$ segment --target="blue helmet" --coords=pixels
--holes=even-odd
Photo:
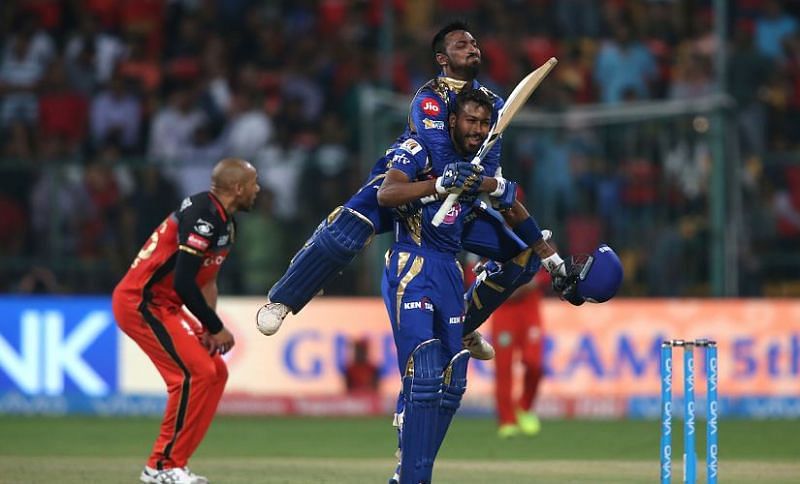
[[[592,254],[573,258],[573,270],[578,268],[577,294],[587,301],[597,303],[604,302],[612,298],[617,292],[621,284],[623,276],[623,267],[616,253],[607,244],[601,244]]]

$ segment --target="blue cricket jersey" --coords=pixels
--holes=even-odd
[[[424,205],[413,204],[404,210],[402,215],[395,220],[395,243],[405,246],[449,254],[455,256],[462,248],[462,234],[467,216],[471,212],[476,196],[462,195],[449,212],[439,227],[434,227],[431,222],[442,203],[442,199]],[[419,181],[434,178],[442,172],[446,162],[435,160],[428,156],[428,151],[418,141],[418,137],[411,137],[403,142],[393,151],[387,168],[397,169],[406,174],[410,181]],[[462,156],[458,161],[466,161]]]
[[[418,90],[411,102],[406,130],[399,139],[401,141],[413,136],[428,150],[431,158],[444,163],[459,161],[462,159],[453,148],[448,127],[448,115],[458,93],[464,89],[468,82],[456,80],[442,75],[429,81]],[[502,138],[493,147],[482,162],[487,175],[494,176],[497,169],[500,165],[500,158]],[[504,100],[474,79],[471,84],[471,88],[481,90],[487,94],[493,103],[492,124],[497,120],[497,114],[504,104]]]

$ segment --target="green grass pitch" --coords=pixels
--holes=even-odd
[[[656,421],[544,421],[542,432],[537,438],[496,439],[493,419],[456,418],[435,466],[434,479],[436,483],[565,483],[569,482],[650,483],[658,480],[659,426]],[[393,455],[396,439],[389,418],[296,418],[218,417],[191,463],[194,471],[208,476],[214,483],[385,483],[395,465]],[[151,418],[32,417],[0,416],[0,483],[136,483],[157,430],[159,420]],[[720,481],[728,483],[800,483],[800,421],[730,421],[720,422]],[[680,482],[682,438],[682,423],[674,420],[673,482]],[[704,481],[704,423],[698,424],[698,482]]]

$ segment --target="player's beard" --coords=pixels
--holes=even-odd
[[[249,201],[241,204],[241,205],[238,209],[239,211],[246,212],[251,212],[254,207],[256,203],[257,199],[257,195],[256,195]]]
[[[481,63],[481,59],[479,57],[478,62],[473,62],[471,57],[468,57],[464,64],[460,66],[456,67],[451,62],[450,67],[452,74],[461,79],[467,80],[471,80],[476,79],[478,75],[480,70]]]
[[[469,146],[468,143],[467,135],[456,130],[454,130],[452,136],[455,146],[460,154],[465,157],[475,155],[479,149],[485,139],[479,139],[474,149]]]
[[[472,57],[468,57],[466,63],[461,67],[461,71],[463,78],[468,79],[476,79],[480,71],[481,63],[481,59],[479,56],[477,62],[472,61]]]

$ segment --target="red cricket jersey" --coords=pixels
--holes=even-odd
[[[203,257],[203,263],[195,278],[197,285],[201,288],[214,278],[229,252],[234,241],[235,231],[235,220],[227,214],[219,200],[211,192],[201,192],[184,199],[179,209],[169,215],[159,227],[155,230],[139,252],[128,271],[116,288],[114,292],[125,292],[139,296],[151,304],[181,307],[183,303],[173,288],[174,273],[177,251],[181,250]]]

